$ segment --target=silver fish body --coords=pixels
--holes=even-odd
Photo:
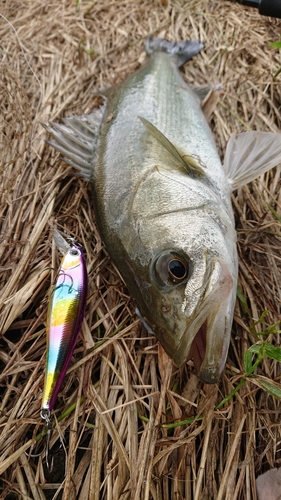
[[[176,364],[181,365],[190,353],[192,342],[202,327],[192,352],[198,366],[200,378],[208,383],[217,380],[223,367],[228,348],[236,292],[237,266],[236,235],[230,198],[231,189],[225,174],[209,127],[202,111],[200,99],[196,94],[183,80],[176,65],[168,54],[156,52],[149,60],[145,67],[126,81],[108,101],[105,118],[100,132],[99,159],[93,172],[94,196],[99,230],[131,293],[135,297],[141,313]],[[184,157],[193,156],[202,167],[202,174],[190,173],[144,126],[139,116],[146,118],[172,142]],[[157,263],[170,255],[181,259],[187,270],[183,280],[173,281],[173,277],[157,268]]]
[[[224,367],[228,350],[236,295],[238,265],[234,220],[230,197],[232,185],[221,162],[208,124],[202,111],[199,91],[184,82],[177,66],[201,50],[202,46],[199,42],[187,42],[188,48],[159,40],[148,40],[147,51],[150,55],[145,65],[121,84],[104,92],[105,104],[99,119],[96,111],[91,115],[63,120],[65,125],[52,124],[48,129],[55,139],[50,143],[61,151],[69,163],[77,167],[93,186],[95,213],[100,233],[112,258],[115,262],[136,302],[145,323],[149,325],[166,351],[179,367],[187,359],[193,358],[200,379],[207,383],[217,382]],[[234,145],[229,157],[235,157],[236,150]],[[184,60],[186,49],[189,54]]]

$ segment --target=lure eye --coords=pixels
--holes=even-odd
[[[172,286],[182,283],[187,280],[189,267],[185,259],[181,256],[175,253],[169,253],[160,256],[156,261],[154,267],[155,277],[161,286],[166,285]]]
[[[78,256],[79,254],[79,250],[75,248],[71,248],[69,251],[70,255],[73,256]]]

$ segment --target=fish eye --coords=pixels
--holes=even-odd
[[[169,261],[168,266],[168,271],[171,278],[174,282],[180,282],[185,279],[188,270],[185,264],[182,260],[175,258],[173,258]]]
[[[182,283],[187,280],[189,267],[187,261],[181,256],[175,253],[169,253],[159,256],[154,265],[154,273],[156,279],[160,285],[167,285],[171,286],[176,285]]]

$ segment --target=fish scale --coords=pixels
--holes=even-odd
[[[93,190],[93,206],[100,235],[137,305],[138,313],[148,331],[154,333],[168,354],[178,366],[192,358],[200,380],[207,383],[217,383],[225,364],[230,338],[238,276],[238,261],[231,192],[281,162],[281,134],[249,132],[232,136],[228,143],[223,166],[200,102],[215,88],[211,86],[204,89],[188,85],[177,69],[203,49],[202,43],[197,41],[172,42],[150,37],[145,45],[149,59],[138,71],[113,88],[101,92],[104,98],[103,108],[87,116],[64,119],[64,126],[52,123],[47,129],[53,138],[49,143],[61,152],[65,160],[81,172],[81,176],[90,182]],[[86,134],[82,133],[85,120],[90,124]],[[71,139],[75,124],[75,140]]]

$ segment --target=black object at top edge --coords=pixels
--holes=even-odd
[[[273,17],[281,18],[281,0],[234,0],[237,2],[246,6],[257,8],[258,8],[260,14],[263,15]]]

